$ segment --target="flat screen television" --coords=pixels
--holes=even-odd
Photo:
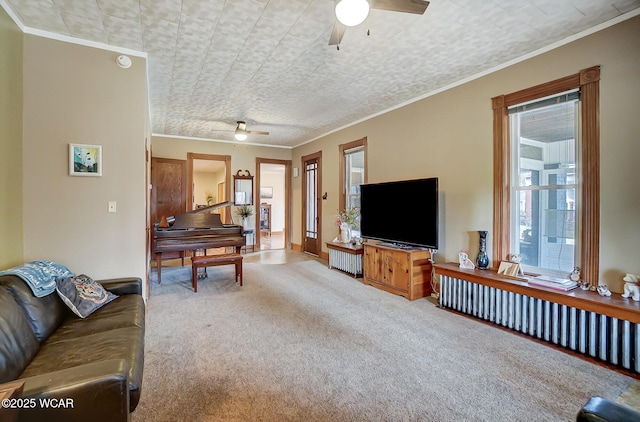
[[[361,198],[360,211],[360,221],[361,237],[368,239],[379,240],[396,247],[420,247],[438,249],[438,178],[419,179],[368,184],[360,185]]]

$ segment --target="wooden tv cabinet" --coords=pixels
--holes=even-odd
[[[386,291],[400,295],[408,299],[413,300],[429,296],[432,290],[431,283],[432,264],[430,250],[417,248],[411,249],[401,249],[383,245],[379,243],[365,243],[364,248],[364,272],[363,283],[373,286]]]

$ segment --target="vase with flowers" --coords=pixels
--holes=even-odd
[[[249,217],[254,214],[253,213],[253,209],[251,206],[245,205],[241,205],[236,209],[235,213],[242,219],[242,223],[243,227],[245,230],[249,228],[248,225]]]
[[[339,213],[336,220],[336,224],[340,230],[340,241],[343,243],[349,243],[352,241],[351,230],[357,226],[359,215],[359,209],[356,207],[351,207],[344,210]]]

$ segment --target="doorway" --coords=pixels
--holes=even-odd
[[[321,249],[321,198],[321,152],[302,157],[303,165],[303,181],[302,185],[303,191],[303,251],[318,256]]]
[[[256,218],[257,246],[259,250],[285,249],[290,247],[290,209],[289,205],[290,191],[290,177],[291,161],[258,158],[256,177],[257,196],[256,207],[257,214]]]
[[[188,179],[190,182],[188,186],[188,204],[189,210],[193,210],[229,201],[231,185],[230,156],[205,154],[187,153],[188,171]],[[226,206],[213,211],[220,214],[223,223],[231,223],[230,207]]]

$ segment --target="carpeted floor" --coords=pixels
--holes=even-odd
[[[411,301],[376,289],[313,260],[271,265],[244,262],[244,288],[234,283],[233,266],[209,268],[209,278],[199,282],[197,294],[191,290],[190,267],[163,268],[163,285],[152,282],[148,304],[144,378],[141,399],[131,421],[530,421],[571,421],[590,396],[597,395],[614,400],[634,382],[632,378],[492,326],[439,309],[430,300]]]

